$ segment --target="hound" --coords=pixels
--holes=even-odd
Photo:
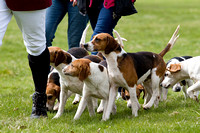
[[[80,78],[74,77],[73,77],[63,74],[62,70],[65,66],[69,65],[72,61],[76,60],[77,58],[74,57],[74,56],[58,47],[49,47],[50,57],[50,65],[54,67],[58,72],[60,77],[60,83],[61,87],[60,98],[60,102],[57,114],[53,117],[56,118],[57,118],[61,116],[64,110],[65,105],[67,100],[70,95],[68,90],[69,90],[74,93],[76,93],[82,95],[83,83],[83,82],[78,79]],[[92,103],[90,102],[94,101],[95,103],[95,100],[90,99],[88,103],[88,108],[92,107],[91,105]],[[96,113],[94,112],[89,112],[91,117],[92,116]],[[80,50],[84,50],[83,48],[79,48]],[[94,109],[89,109],[89,111],[92,110]]]
[[[140,105],[137,99],[136,94],[136,88],[137,84],[144,82],[145,88],[147,88],[145,84],[147,81],[151,83],[151,87],[153,92],[151,97],[145,97],[147,103],[142,107],[145,109],[149,109],[153,104],[157,106],[159,97],[159,89],[160,91],[159,85],[164,75],[165,71],[166,65],[163,59],[163,57],[172,47],[178,38],[177,34],[180,26],[178,26],[167,46],[158,54],[150,52],[127,53],[117,42],[112,36],[106,33],[102,33],[95,35],[93,39],[89,42],[83,45],[86,50],[91,51],[100,51],[106,59],[108,66],[108,70],[111,86],[109,96],[109,100],[108,105],[105,116],[105,120],[109,119],[110,115],[115,99],[117,92],[118,87],[122,87],[128,90],[130,94],[131,105],[132,113],[135,117],[138,116],[138,112]],[[148,88],[147,91],[148,94]]]
[[[172,86],[178,82],[179,82],[186,79],[192,79],[194,83],[194,84],[190,86],[187,90],[187,95],[188,93],[189,97],[197,101],[198,101],[198,95],[195,95],[194,93],[200,90],[200,64],[199,59],[200,61],[200,56],[197,56],[181,62],[177,64],[170,64],[170,65],[167,69],[165,73],[165,77],[162,83],[161,82],[162,87],[168,88]]]
[[[68,66],[67,66],[63,69],[63,73],[66,75],[72,76],[73,77],[77,77],[82,81],[84,82],[83,91],[83,95],[81,100],[74,118],[75,120],[79,119],[87,104],[88,98],[91,97],[98,98],[103,100],[103,109],[106,110],[107,105],[109,96],[109,91],[110,85],[107,70],[104,66],[97,63],[91,62],[90,60],[86,59],[79,59],[74,61]],[[103,117],[102,117],[104,120],[105,112],[105,111],[103,111]]]
[[[190,87],[193,83],[194,82],[190,79],[186,79],[184,80],[183,80],[179,82],[177,82],[173,87],[172,85],[172,90],[175,92],[180,92],[182,90],[185,97],[186,98],[190,97],[187,95],[187,86]],[[182,56],[178,57],[174,57],[169,60],[166,64],[166,68],[169,68],[170,66],[170,64],[177,64],[185,60],[192,58],[192,56]],[[165,89],[166,92],[163,96],[163,100],[166,100],[167,98],[167,94],[168,90],[166,88],[162,88]]]

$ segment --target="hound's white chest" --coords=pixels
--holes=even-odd
[[[119,86],[122,87],[126,87],[127,85],[127,84],[124,78],[122,73],[121,72],[118,67],[117,57],[122,55],[123,53],[123,52],[119,54],[114,53],[116,52],[112,52],[107,56],[105,55],[107,60],[108,68],[109,77],[110,81],[114,83],[114,84]]]
[[[123,87],[125,87],[127,84],[124,78],[122,73],[120,72],[119,68],[118,68],[116,63],[112,63],[114,64],[108,64],[108,70],[110,81],[111,81],[117,85]]]

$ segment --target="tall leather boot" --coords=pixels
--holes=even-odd
[[[50,59],[48,48],[47,48],[38,56],[33,56],[29,54],[28,57],[29,61],[29,65],[31,69],[32,73],[32,75],[35,87],[35,93],[34,93],[32,98],[33,102],[31,117],[32,118],[47,117],[46,100],[47,102],[46,90],[47,80],[49,71]]]

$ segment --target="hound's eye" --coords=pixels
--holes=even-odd
[[[165,73],[164,77],[165,75],[165,77],[169,75],[166,73]]]
[[[54,97],[52,96],[48,96],[47,99],[50,100]]]
[[[96,39],[95,37],[95,41],[98,42],[101,40],[97,38]]]

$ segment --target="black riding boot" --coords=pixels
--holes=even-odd
[[[35,87],[35,93],[34,93],[32,98],[33,102],[32,112],[31,114],[31,118],[38,118],[42,116],[43,117],[47,117],[46,100],[47,102],[46,89],[47,81],[49,70],[50,61],[49,52],[47,48],[43,52],[43,53],[38,56],[33,56],[29,54],[28,57],[29,61],[29,65],[31,69],[32,73],[32,75]]]
[[[34,92],[36,93],[34,93],[32,98],[33,102],[31,117],[32,118],[47,117],[47,113],[46,102],[47,97],[45,93],[41,94],[43,93]]]

